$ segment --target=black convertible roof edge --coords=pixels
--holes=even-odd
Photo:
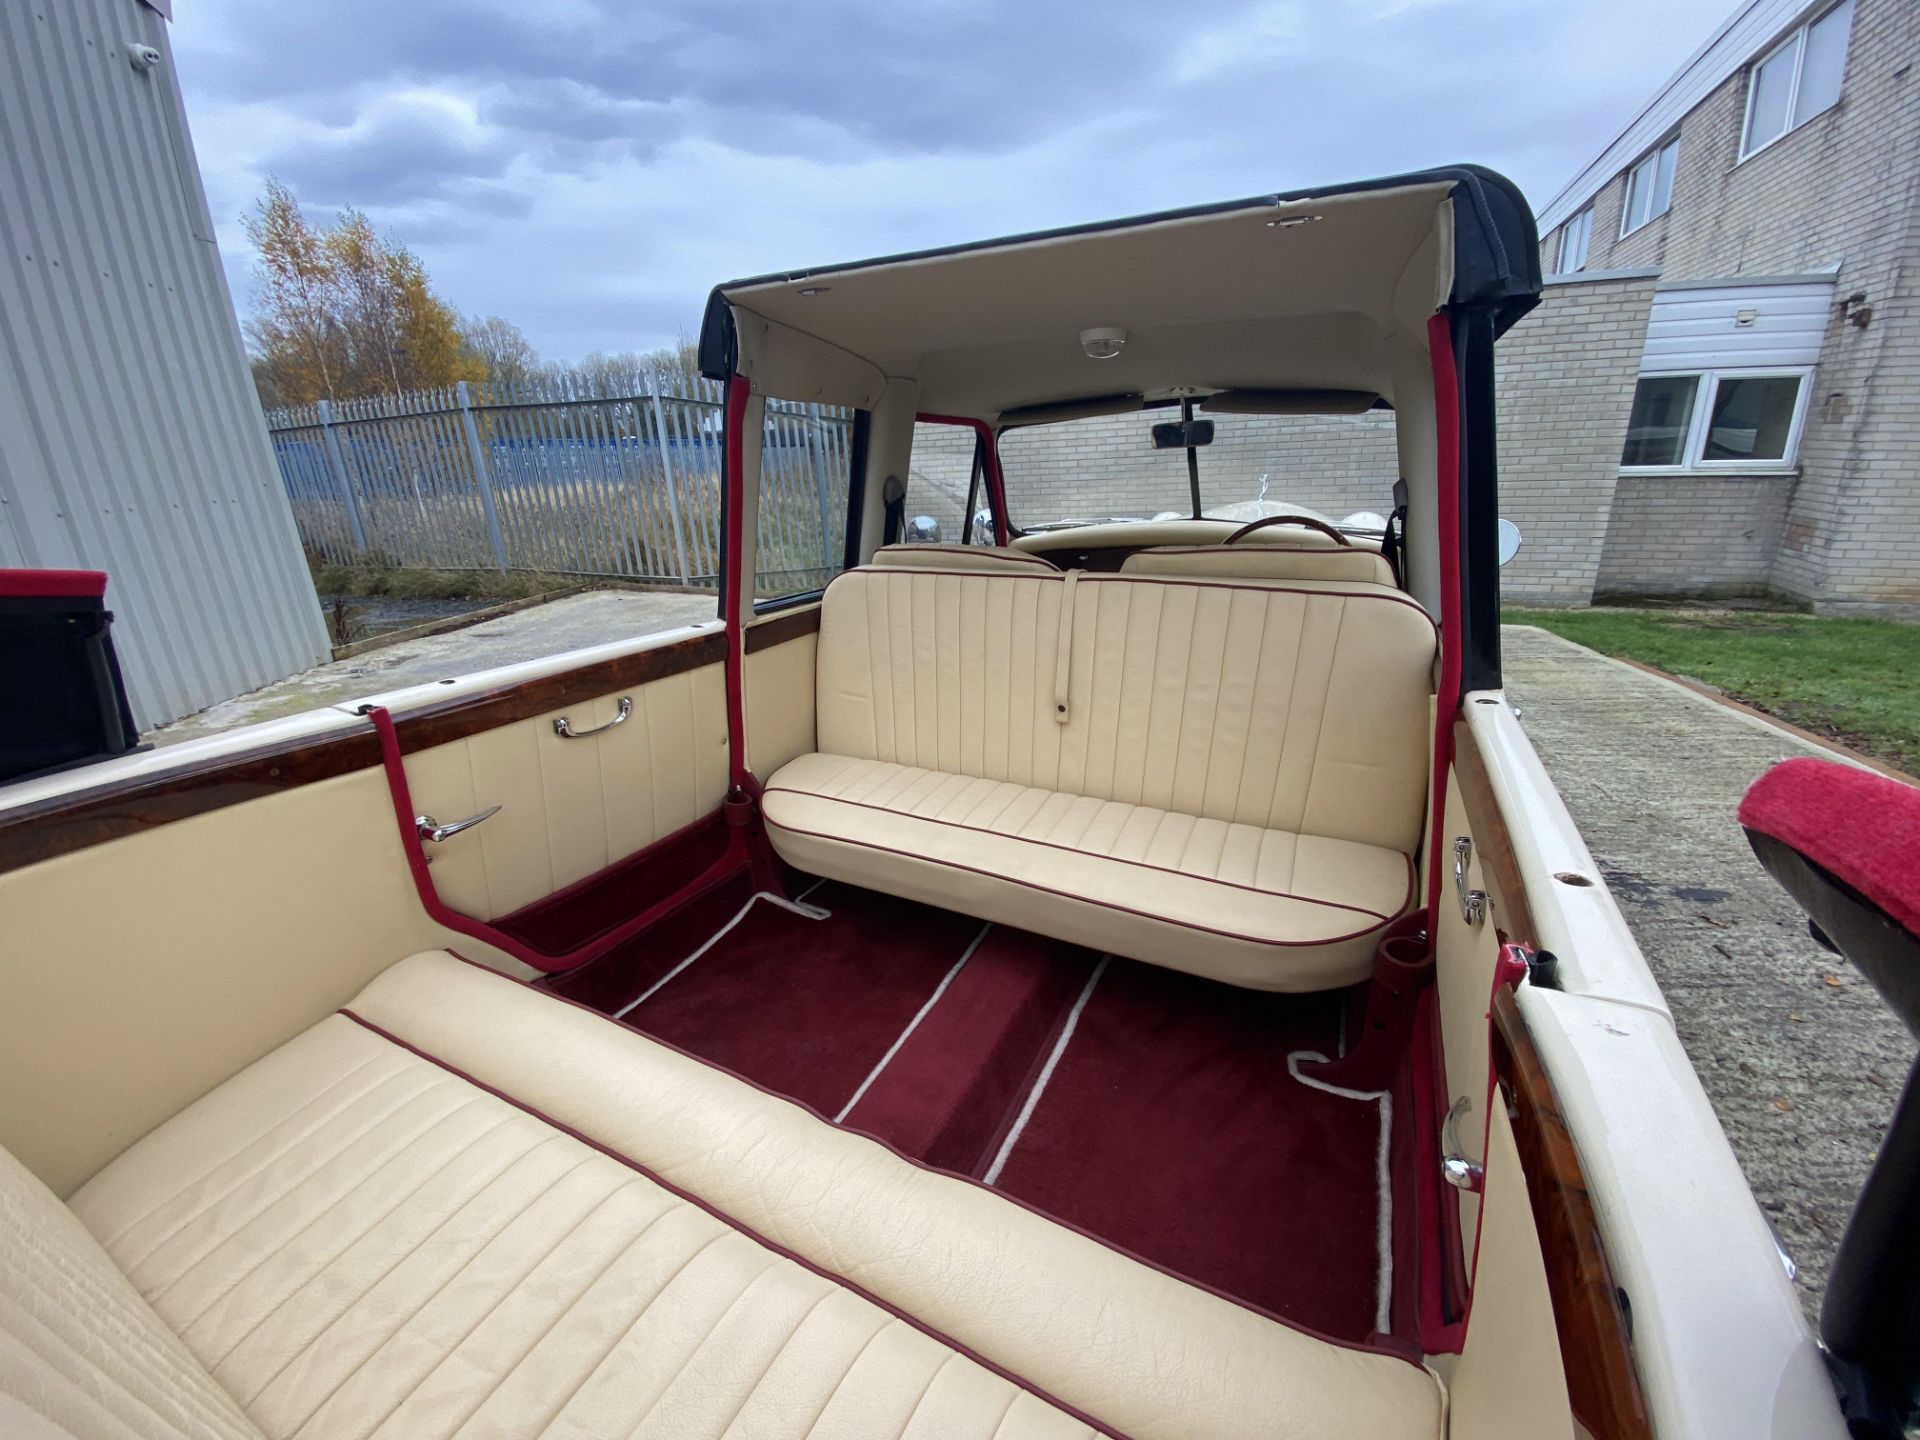
[[[1541,281],[1538,239],[1533,212],[1514,183],[1493,170],[1475,165],[1454,165],[1329,186],[1321,186],[986,239],[841,263],[736,279],[714,287],[707,302],[698,348],[700,371],[710,379],[725,380],[737,367],[737,343],[726,292],[771,283],[785,283],[887,265],[1250,209],[1269,208],[1282,203],[1435,183],[1449,183],[1467,203],[1455,205],[1454,280],[1450,304],[1492,308],[1497,336],[1538,303]]]

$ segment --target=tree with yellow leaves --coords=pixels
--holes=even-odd
[[[288,186],[270,178],[262,200],[242,222],[255,250],[255,315],[248,328],[256,385],[265,406],[296,405],[443,386],[486,378],[487,364],[463,341],[458,316],[433,292],[423,264],[408,248],[378,233],[364,212],[346,208],[331,227],[315,226],[305,216]]]

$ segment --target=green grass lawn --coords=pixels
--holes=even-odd
[[[1663,611],[1630,609],[1530,610],[1508,608],[1502,617],[1507,623],[1536,625],[1608,655],[1635,660],[1673,674],[1703,681],[1743,702],[1817,734],[1826,736],[1913,774],[1920,774],[1920,624],[1871,619],[1835,619],[1780,612]]]

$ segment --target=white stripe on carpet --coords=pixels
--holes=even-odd
[[[993,926],[990,921],[982,928],[968,945],[959,959],[945,974],[931,995],[920,1008],[842,1108],[833,1118],[836,1123],[844,1121],[849,1114],[942,996],[982,943]]]
[[[1075,1029],[1093,991],[1111,959],[1112,955],[1103,955],[1077,998],[1061,1031],[1035,1083],[1029,1092],[1013,1125],[983,1178],[983,1183],[991,1187],[996,1181],[1032,1115]]]
[[[1335,1096],[1361,1101],[1378,1101],[1379,1124],[1376,1163],[1376,1176],[1378,1191],[1376,1237],[1378,1256],[1377,1266],[1375,1332],[1384,1335],[1390,1333],[1393,1277],[1392,1237],[1392,1200],[1390,1166],[1390,1145],[1392,1121],[1391,1094],[1386,1091],[1360,1091],[1337,1086],[1304,1074],[1300,1068],[1302,1062],[1326,1063],[1327,1057],[1317,1051],[1303,1050],[1289,1053],[1287,1060],[1289,1073],[1297,1081],[1309,1087]]]
[[[755,892],[725,924],[700,946],[637,997],[612,1015],[615,1019],[623,1018],[708,952],[727,934],[743,920],[756,902],[764,900],[806,918],[817,921],[829,918],[831,912],[821,907],[809,905],[767,892]]]

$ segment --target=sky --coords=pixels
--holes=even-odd
[[[239,222],[272,174],[288,183],[315,219],[353,204],[422,257],[439,291],[461,313],[501,315],[519,325],[545,359],[661,347],[696,332],[707,290],[723,279],[1464,161],[1506,172],[1540,207],[1630,119],[1731,10],[1736,0],[1194,0],[1184,4],[989,0],[662,4],[617,0],[176,0],[171,43],[235,304],[248,314],[251,260]]]

